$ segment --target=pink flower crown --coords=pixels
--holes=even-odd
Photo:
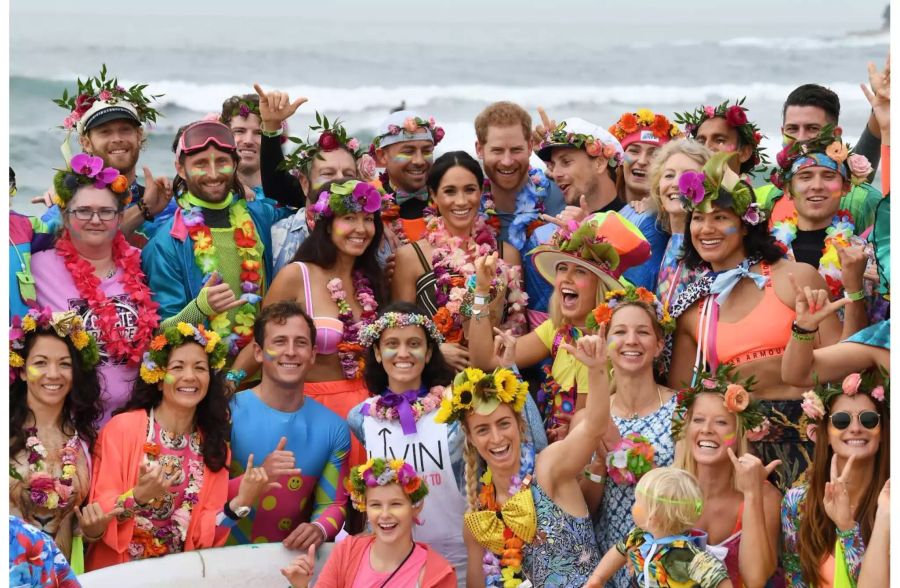
[[[329,191],[322,191],[319,195],[317,202],[312,208],[316,220],[329,217],[341,216],[346,214],[363,212],[371,214],[381,211],[384,200],[384,196],[379,190],[370,184],[357,180],[351,180],[341,183],[332,184]]]
[[[398,484],[414,505],[420,503],[428,493],[428,486],[411,465],[400,459],[385,460],[381,458],[370,458],[366,463],[354,467],[344,482],[345,488],[348,492],[354,508],[360,512],[366,512],[365,497],[367,489],[392,484]]]
[[[410,116],[405,119],[402,126],[392,124],[387,126],[387,132],[375,137],[369,148],[369,155],[374,157],[375,151],[381,144],[384,138],[390,136],[396,136],[402,133],[413,134],[417,133],[420,128],[430,132],[433,142],[436,147],[444,137],[445,133],[444,129],[436,124],[434,117],[426,119],[416,116]]]
[[[803,393],[801,407],[805,415],[811,420],[818,421],[824,418],[828,412],[828,408],[837,396],[841,395],[854,396],[858,394],[867,394],[875,401],[884,403],[888,397],[889,385],[889,376],[885,369],[879,367],[879,370],[866,370],[849,374],[843,380],[840,386],[832,383],[821,384],[817,382],[814,388]],[[878,383],[879,375],[884,384]]]
[[[369,347],[375,343],[386,329],[393,328],[400,328],[410,326],[419,326],[424,329],[433,343],[440,344],[444,342],[444,338],[432,320],[422,314],[412,313],[387,312],[362,328],[359,333],[359,343],[364,347]]]

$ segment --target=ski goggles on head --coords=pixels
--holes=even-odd
[[[860,425],[869,430],[874,429],[880,424],[880,414],[874,411],[861,411],[856,417],[859,421]],[[846,411],[833,413],[830,417],[831,423],[834,428],[838,430],[845,430],[851,425],[854,415]]]
[[[217,121],[201,121],[189,125],[184,131],[179,139],[175,154],[178,160],[182,154],[188,155],[204,149],[211,145],[216,146],[226,151],[235,152],[237,147],[233,133],[229,127]]]

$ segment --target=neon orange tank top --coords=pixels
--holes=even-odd
[[[732,363],[736,365],[751,361],[783,355],[785,348],[790,336],[792,324],[795,318],[795,311],[787,306],[780,300],[775,292],[770,273],[770,266],[764,261],[761,265],[763,274],[768,280],[764,288],[764,296],[760,303],[742,319],[733,323],[718,321],[716,333],[716,354],[720,363]]]

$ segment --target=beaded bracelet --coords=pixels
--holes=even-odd
[[[814,334],[818,332],[818,327],[812,330],[805,329],[799,326],[796,321],[794,321],[791,328],[793,333],[801,335],[805,335]]]
[[[150,213],[149,208],[146,204],[143,199],[139,199],[136,204],[141,213],[143,217],[146,221],[154,221],[154,215]]]

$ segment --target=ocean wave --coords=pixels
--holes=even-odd
[[[764,37],[740,37],[721,41],[717,44],[723,47],[747,47],[786,50],[813,50],[847,48],[854,48],[882,46],[888,47],[890,40],[889,32],[877,32],[870,34],[849,35],[844,37],[825,38],[813,37],[792,37],[786,38]]]

